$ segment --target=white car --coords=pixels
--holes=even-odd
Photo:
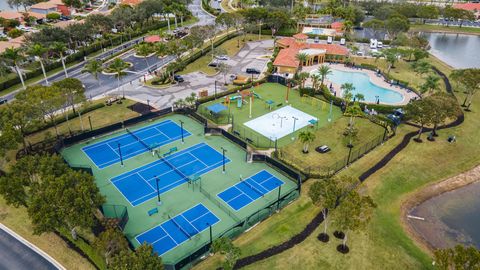
[[[218,60],[222,60],[225,61],[229,59],[229,57],[225,55],[219,55],[214,57]]]
[[[377,44],[377,48],[383,48],[383,42],[378,41]]]

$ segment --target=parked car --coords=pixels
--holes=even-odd
[[[9,101],[6,99],[0,99],[0,105],[7,103]]]
[[[218,67],[219,65],[219,64],[218,60],[215,60],[211,62],[208,64],[208,66],[213,67]]]
[[[224,60],[225,61],[229,59],[227,55],[219,55],[214,57],[218,60]]]
[[[261,71],[255,68],[247,68],[246,71],[247,74],[261,74]]]
[[[180,75],[174,75],[174,80],[180,83],[183,82],[184,82],[184,78]]]
[[[315,150],[320,153],[326,153],[330,151],[331,149],[326,145],[321,145],[323,146],[316,147]]]

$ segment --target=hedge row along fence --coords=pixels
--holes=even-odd
[[[67,64],[72,63],[76,61],[82,61],[85,57],[102,49],[111,46],[117,46],[121,44],[126,41],[136,38],[149,32],[157,29],[165,27],[168,25],[167,21],[160,21],[144,27],[141,29],[136,29],[133,33],[129,34],[124,34],[113,37],[108,39],[104,39],[94,42],[90,45],[83,48],[78,52],[72,54],[65,57],[65,63]],[[9,79],[0,82],[0,91],[7,89],[20,83],[20,77],[16,76]],[[36,70],[28,72],[23,76],[25,80],[31,79],[43,75],[41,68],[34,69]],[[45,65],[45,71],[48,72],[58,68],[62,67],[61,61],[57,61]],[[170,19],[170,23],[174,23],[174,19]]]

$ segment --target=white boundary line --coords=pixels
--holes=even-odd
[[[4,230],[5,232],[13,237],[20,242],[34,251],[40,255],[53,265],[59,269],[63,270],[67,269],[63,266],[61,264],[48,254],[27,240],[22,237],[6,226],[4,224],[0,223],[0,229]]]
[[[180,243],[177,243],[173,237],[162,227],[162,225],[171,220],[169,219],[167,220],[166,220],[160,224],[149,229],[136,236],[135,235],[135,239],[139,244],[143,244],[138,240],[138,237],[158,227],[160,227],[166,234],[166,236],[161,237],[150,243],[152,245],[167,236],[171,238],[176,244],[176,246],[174,246],[168,250],[161,254],[157,254],[160,256],[174,249],[180,245],[190,240],[188,238],[184,241]],[[179,216],[181,216],[188,222],[199,232],[194,235],[194,236],[199,234],[207,229],[209,227],[207,227],[200,231],[187,219],[183,216],[184,213],[200,205],[204,207],[207,211],[207,212],[201,215],[195,219],[193,221],[197,220],[202,217],[210,213],[211,214],[218,220],[214,223],[209,225],[211,226],[215,225],[221,221],[221,219],[217,216],[207,207],[201,203],[199,203],[187,209],[173,217],[170,219],[173,219]]]

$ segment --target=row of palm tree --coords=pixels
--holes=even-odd
[[[25,60],[29,57],[33,57],[40,64],[44,78],[45,85],[49,85],[46,72],[45,65],[45,60],[48,60],[49,56],[57,57],[57,60],[61,60],[65,75],[68,79],[68,73],[65,64],[64,53],[67,49],[64,43],[58,42],[54,42],[49,48],[45,47],[37,43],[33,44],[28,47],[12,48],[7,48],[0,56],[0,60],[7,65],[12,67],[15,71],[19,77],[24,90],[26,87],[23,73],[21,69],[21,66]]]

